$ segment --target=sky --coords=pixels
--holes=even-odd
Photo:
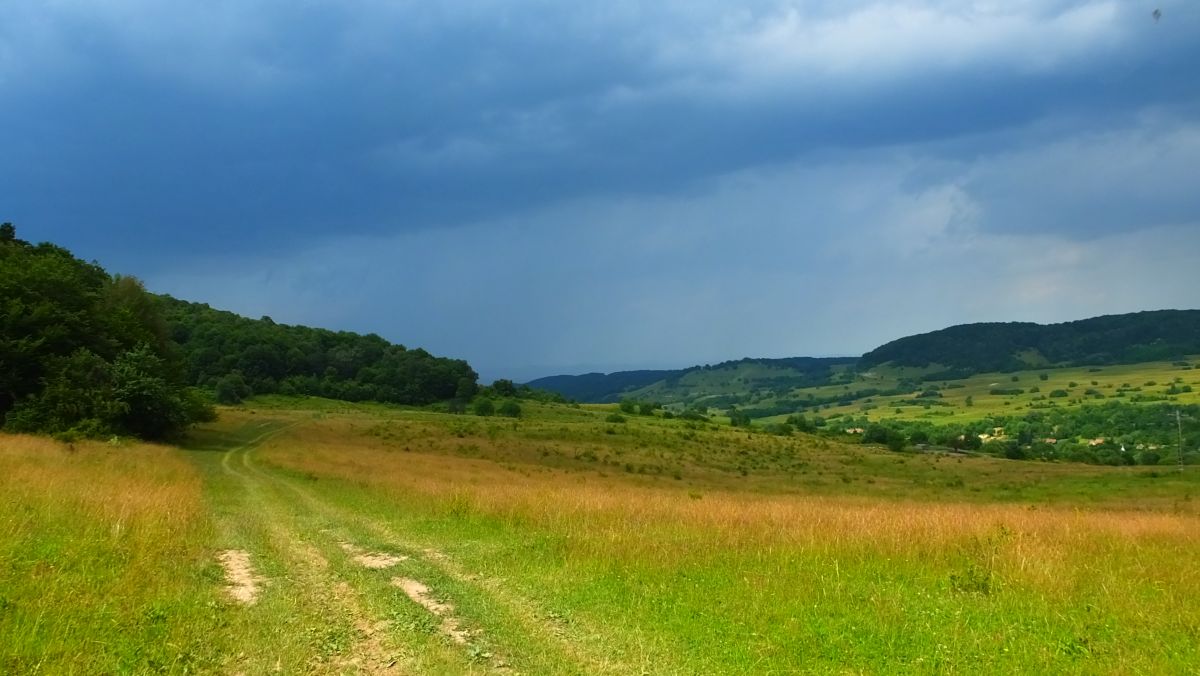
[[[468,360],[485,380],[641,368],[671,368],[747,357],[856,355],[904,335],[975,321],[1063,321],[1138,310],[1200,307],[1200,8],[1193,0],[631,1],[465,0],[431,3],[400,0],[52,0],[0,1],[0,221],[13,221],[22,239],[52,241],[158,291],[257,318],[379,334],[394,342]]]

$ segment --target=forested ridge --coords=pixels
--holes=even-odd
[[[976,372],[1007,371],[1046,365],[1065,366],[1101,365],[1177,359],[1200,352],[1200,310],[1159,310],[1098,317],[1065,323],[1043,325],[1031,323],[983,323],[960,325],[928,333],[900,338],[865,354],[859,362],[860,371],[887,362],[900,366],[924,367],[933,364],[962,371],[961,378]]]
[[[786,358],[745,358],[727,361],[712,365],[700,365],[674,370],[646,370],[550,376],[533,380],[528,383],[531,387],[555,392],[571,399],[594,403],[615,403],[633,391],[660,383],[667,388],[678,388],[687,376],[699,373],[721,374],[728,373],[730,378],[742,375],[738,370],[738,366],[757,365],[769,368],[778,372],[754,380],[747,387],[806,387],[828,383],[831,376],[831,367],[855,364],[856,358],[850,357],[820,358],[808,357]]]
[[[79,260],[64,248],[48,243],[34,244],[18,239],[13,225],[0,224],[0,420],[9,431],[34,431],[90,436],[125,434],[148,438],[164,438],[176,434],[192,423],[213,418],[213,411],[203,395],[187,385],[178,353],[171,341],[157,301],[135,278],[110,275],[98,265]]]
[[[938,366],[942,369],[922,377],[926,380],[956,380],[987,372],[1006,372],[1039,367],[1094,366],[1176,360],[1200,353],[1200,310],[1159,310],[1107,316],[1049,325],[1023,322],[999,322],[966,324],[893,340],[857,358],[819,358],[745,359],[668,371],[638,371],[549,376],[532,381],[528,384],[587,402],[616,402],[632,391],[659,383],[668,388],[676,387],[684,377],[698,372],[727,373],[731,379],[744,377],[735,367],[746,364],[759,364],[790,372],[777,378],[745,383],[744,390],[812,387],[830,382],[831,366],[845,366],[861,374],[883,364],[908,367]]]
[[[160,298],[171,339],[180,346],[189,382],[215,392],[220,401],[231,404],[250,394],[303,394],[353,401],[369,400],[393,403],[420,405],[457,397],[467,399],[475,394],[477,375],[464,360],[435,357],[422,349],[408,349],[375,335],[280,324],[266,317],[257,320],[166,296]]]
[[[355,401],[370,400],[417,405],[455,398],[470,399],[476,392],[477,375],[465,361],[435,357],[424,350],[395,345],[377,336],[277,324],[268,318],[254,320],[198,304],[149,293],[136,278],[110,274],[97,264],[81,261],[64,248],[50,243],[35,244],[19,239],[11,223],[0,224],[0,425],[10,431],[44,432],[68,436],[129,435],[152,439],[175,437],[192,424],[213,418],[212,398],[231,404],[253,394],[281,393],[304,394]]]

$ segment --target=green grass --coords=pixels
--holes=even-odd
[[[219,422],[199,430],[184,449],[80,443],[74,452],[52,441],[0,435],[0,468],[15,479],[0,487],[0,664],[5,672],[444,673],[863,673],[1186,672],[1200,661],[1200,574],[1192,564],[1200,552],[1199,473],[897,453],[802,435],[785,438],[697,422],[628,415],[625,423],[605,422],[613,407],[525,404],[521,420],[450,415],[428,410],[272,396],[223,412]],[[245,549],[264,582],[257,604],[242,607],[227,598],[216,554],[225,549]],[[469,633],[464,645],[447,638],[441,621],[394,585],[396,578],[418,579]],[[388,569],[369,569],[356,562],[355,552],[381,552],[408,557]],[[111,529],[120,517],[129,527],[118,537]]]
[[[1009,373],[978,374],[965,379],[923,383],[922,387],[937,386],[941,395],[924,408],[911,394],[861,397],[845,405],[830,405],[819,411],[819,415],[864,415],[873,420],[903,420],[942,423],[974,421],[997,415],[1020,415],[1040,407],[1069,407],[1113,401],[1132,403],[1164,402],[1186,404],[1200,404],[1200,370],[1184,367],[1172,362],[1152,362],[1139,364],[1092,367],[1041,368]],[[933,366],[923,369],[882,367],[856,377],[853,383],[795,390],[790,396],[803,398],[811,393],[816,397],[836,396],[870,388],[885,390],[897,387],[903,379],[914,379],[941,369]],[[1191,386],[1192,392],[1168,393],[1172,385]],[[1021,389],[1021,394],[991,394],[1000,389]],[[1054,390],[1067,391],[1068,397],[1049,397]],[[774,399],[765,397],[758,404],[770,404]],[[1188,363],[1200,363],[1200,359],[1191,358]],[[785,415],[766,420],[784,420]]]
[[[134,671],[207,671],[219,666],[221,653],[233,647],[214,639],[220,622],[213,612],[219,598],[217,588],[220,575],[205,546],[212,536],[203,510],[200,480],[190,463],[173,449],[138,445],[119,447],[88,443],[69,446],[30,437],[1,436],[0,455],[5,480],[0,486],[0,671],[7,673],[126,673]]]
[[[263,460],[299,476],[318,476],[306,489],[348,514],[403,532],[414,548],[433,547],[513,597],[573,630],[596,663],[661,673],[765,673],[802,670],[892,672],[1165,671],[1184,668],[1197,657],[1191,638],[1200,618],[1190,606],[1197,580],[1184,561],[1194,553],[1195,513],[1188,496],[1196,485],[1191,477],[1156,485],[1145,474],[1068,466],[1079,474],[1073,491],[1054,486],[1053,475],[1006,479],[1054,500],[1049,507],[1012,505],[1006,488],[988,475],[1006,464],[981,458],[952,463],[985,488],[980,504],[962,505],[958,491],[915,480],[907,463],[862,460],[855,473],[878,478],[874,485],[852,480],[841,492],[819,491],[825,502],[775,492],[763,482],[747,492],[734,488],[741,479],[711,480],[703,493],[663,480],[631,484],[577,468],[540,476],[509,455],[508,434],[521,435],[520,425],[468,457],[418,454],[389,446],[364,429],[358,440],[344,434],[336,451],[319,442],[296,448],[283,443],[264,449]],[[883,480],[907,485],[905,499],[870,497]],[[440,423],[419,413],[404,415],[414,427]],[[420,469],[416,477],[368,469],[390,467]],[[528,421],[530,438],[538,438],[538,421]],[[637,421],[651,432],[659,421]],[[1044,471],[1049,466],[1007,462]],[[577,429],[583,444],[596,443]]]

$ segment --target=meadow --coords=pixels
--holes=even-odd
[[[848,401],[822,406],[822,416],[863,415],[872,420],[930,421],[938,424],[980,420],[993,415],[1020,415],[1030,410],[1052,407],[1070,407],[1104,402],[1200,404],[1200,371],[1192,367],[1200,359],[1190,358],[1185,360],[1085,367],[1036,368],[1008,373],[983,373],[956,380],[933,380],[922,383],[923,388],[936,388],[939,396],[931,400],[914,399],[912,394],[852,396],[869,388],[886,391],[897,387],[903,382],[917,382],[939,370],[937,365],[923,368],[885,366],[847,378],[847,382],[797,390],[790,396],[827,398],[846,396]]]
[[[521,419],[448,414],[430,410],[273,396],[222,410],[218,422],[199,427],[183,447],[78,442],[71,446],[33,437],[0,436],[0,461],[7,479],[0,490],[0,668],[11,673],[701,673],[1185,673],[1200,662],[1200,515],[1195,468],[1104,467],[902,452],[798,434],[787,438],[700,421],[637,416],[611,423],[613,407],[525,403]],[[240,602],[227,590],[220,558],[232,550],[247,556],[254,602]]]

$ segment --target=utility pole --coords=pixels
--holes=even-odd
[[[1183,449],[1182,436],[1181,415],[1179,409],[1176,410],[1176,415],[1178,438],[1178,468],[1180,473],[1182,473],[1184,469]]]

